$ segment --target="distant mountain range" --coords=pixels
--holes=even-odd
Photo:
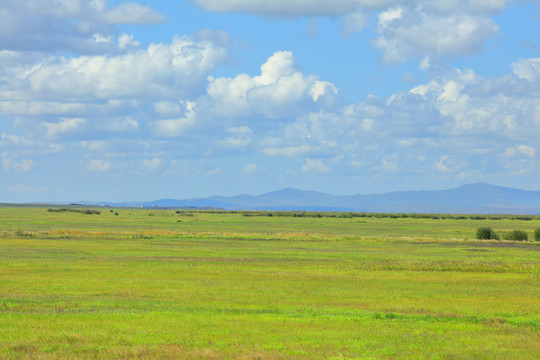
[[[246,210],[327,211],[370,212],[414,213],[512,214],[540,215],[540,191],[529,191],[498,186],[485,183],[475,183],[448,190],[428,191],[402,191],[368,195],[334,195],[325,193],[288,188],[259,195],[215,196],[182,200],[170,199],[163,199],[146,202],[118,203],[108,203],[104,205],[117,206],[171,208],[218,208],[228,210]]]

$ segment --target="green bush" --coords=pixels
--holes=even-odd
[[[540,241],[540,228],[536,228],[538,229],[535,229],[534,233],[534,237],[535,241]]]
[[[527,241],[528,239],[528,235],[525,231],[519,230],[514,230],[510,232],[505,234],[504,234],[503,238],[506,240],[523,241]]]
[[[476,237],[477,239],[488,240],[490,239],[499,240],[499,237],[495,231],[490,227],[481,227],[477,229],[476,233]]]
[[[95,214],[96,215],[100,215],[101,213],[100,211],[91,209],[84,209],[64,208],[56,208],[52,209],[50,208],[46,211],[51,212],[59,212],[57,213],[64,212],[71,212],[85,214],[91,215]]]

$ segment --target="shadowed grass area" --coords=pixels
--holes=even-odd
[[[540,351],[540,244],[536,242],[486,241],[474,240],[476,228],[487,220],[375,218],[246,217],[240,214],[195,213],[189,217],[172,211],[117,209],[118,215],[102,210],[100,216],[71,212],[54,213],[42,208],[0,208],[0,358],[14,359],[103,358],[268,359],[462,358],[495,359],[535,359]],[[517,228],[532,233],[540,222],[503,219],[490,222],[488,226],[504,231]]]

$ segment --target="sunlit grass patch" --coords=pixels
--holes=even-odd
[[[187,217],[174,211],[119,209],[119,215],[104,210],[99,217],[70,212],[56,213],[40,209],[0,209],[0,358],[19,359],[93,358],[280,359],[438,358],[535,359],[540,351],[540,243],[533,241],[475,240],[475,232],[480,222],[503,232],[520,227],[532,234],[539,220],[376,217],[245,216],[233,213],[196,213]]]

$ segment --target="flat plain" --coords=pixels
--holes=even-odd
[[[530,237],[540,225],[540,218],[444,216],[390,216],[334,214],[309,214],[210,212],[143,209],[99,209],[100,215],[68,211],[54,212],[42,207],[0,207],[0,359],[110,358],[227,359],[537,359],[540,352],[540,242],[475,240],[476,228],[487,225],[501,233],[517,229],[526,231]]]

